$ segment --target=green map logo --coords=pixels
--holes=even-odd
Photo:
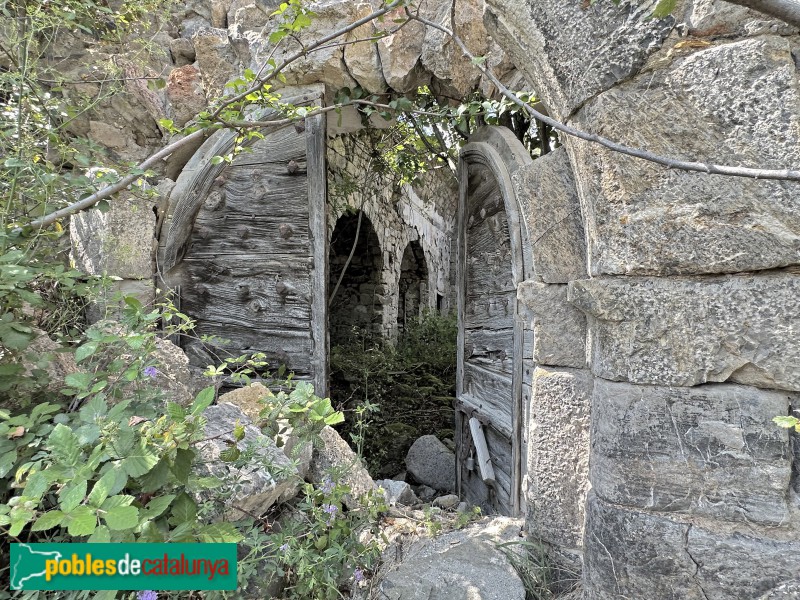
[[[135,543],[58,543],[32,544],[18,543],[10,546],[10,584],[12,590],[166,590],[186,591],[193,590],[235,590],[237,585],[237,544],[197,543],[161,543],[157,544]]]
[[[32,579],[39,578],[44,580],[46,576],[46,560],[61,560],[62,554],[57,551],[37,551],[30,546],[37,546],[37,544],[28,544],[20,543],[12,546],[18,546],[16,556],[12,556],[10,563],[10,580],[11,588],[16,590],[21,589],[36,589],[25,584]]]

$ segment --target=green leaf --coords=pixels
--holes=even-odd
[[[118,531],[133,528],[137,526],[139,522],[139,512],[137,508],[133,506],[117,506],[106,512],[103,517],[109,529]]]
[[[176,497],[171,506],[169,522],[173,525],[179,525],[183,523],[189,523],[195,520],[197,513],[197,506],[194,500],[187,494],[183,492]]]
[[[71,373],[64,378],[64,383],[69,386],[81,390],[87,390],[92,380],[92,375],[89,373],[77,372],[79,373]]]
[[[99,344],[95,341],[90,341],[78,347],[75,352],[75,359],[77,363],[93,355],[97,351]]]
[[[114,495],[107,498],[105,502],[102,504],[101,509],[105,511],[108,511],[116,507],[123,506],[130,506],[135,499],[132,495]]]
[[[61,524],[64,519],[64,513],[59,510],[52,510],[41,515],[33,524],[31,530],[34,531],[43,531],[52,528]]]
[[[72,511],[83,501],[86,496],[87,486],[87,479],[81,479],[72,482],[63,488],[59,496],[59,505],[63,512],[68,513]]]
[[[159,461],[157,465],[146,474],[139,479],[142,492],[149,493],[163,488],[174,480],[171,472],[169,459],[165,457]]]
[[[653,11],[652,16],[655,18],[662,19],[667,17],[671,15],[677,4],[677,0],[660,0]]]
[[[34,514],[32,510],[20,506],[16,506],[11,509],[10,516],[10,527],[8,533],[9,536],[14,537],[18,536],[27,523],[34,519]]]
[[[236,441],[241,441],[245,436],[245,429],[243,425],[237,422],[234,428],[233,432],[233,436]]]
[[[79,506],[69,514],[68,519],[67,531],[72,537],[85,536],[93,534],[97,526],[97,518],[94,509],[87,506]]]
[[[150,471],[159,461],[158,457],[140,443],[127,458],[123,459],[121,464],[124,471],[131,477],[140,477]]]
[[[143,520],[147,520],[154,519],[162,515],[176,497],[176,495],[168,495],[151,498],[150,500],[142,511],[140,517]]]
[[[4,454],[0,455],[0,478],[4,478],[9,472],[13,467],[17,459],[17,453],[16,448],[15,450],[8,452]]]
[[[218,522],[202,527],[198,533],[198,536],[201,542],[210,543],[237,543],[243,540],[244,536],[238,531],[234,525],[229,522]]]
[[[203,412],[207,407],[211,405],[214,400],[215,394],[215,390],[214,386],[209,386],[198,393],[191,407],[191,415],[197,415]]]
[[[93,534],[87,539],[87,543],[108,543],[111,541],[111,537],[109,529],[104,525],[99,525],[95,530]]]
[[[56,424],[48,439],[48,447],[58,460],[65,465],[70,466],[76,466],[81,455],[81,451],[78,438],[70,428],[62,424]]]
[[[94,206],[99,212],[103,213],[107,213],[110,209],[110,203],[106,200],[103,199],[98,202]]]
[[[213,165],[218,165],[222,163],[224,161],[224,157],[217,155],[218,156],[213,156],[209,162]]]
[[[179,483],[186,484],[191,473],[191,469],[195,454],[195,450],[191,449],[181,449],[177,450],[175,459],[171,468],[173,474]]]
[[[116,480],[117,476],[116,472],[113,470],[109,470],[95,483],[87,498],[87,503],[92,506],[96,507],[100,507],[106,499]]]
[[[220,460],[227,462],[233,462],[237,460],[240,456],[241,452],[238,447],[234,445],[230,445],[230,446],[220,452],[219,455]]]
[[[172,420],[182,422],[186,416],[186,412],[182,406],[174,402],[168,402],[166,406],[166,411],[169,416]]]
[[[326,425],[335,425],[344,422],[345,418],[342,412],[337,411],[323,420]]]

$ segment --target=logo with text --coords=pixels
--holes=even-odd
[[[10,582],[12,590],[171,590],[179,591],[200,590],[235,590],[237,578],[237,544],[227,543],[32,543],[14,543],[10,550]]]

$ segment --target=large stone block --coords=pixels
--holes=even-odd
[[[560,147],[514,173],[512,177],[517,194],[521,202],[530,240],[536,278],[547,283],[566,283],[571,280],[584,278],[586,274],[586,260],[585,239],[580,206],[572,170],[565,147]]]
[[[591,377],[588,371],[570,370],[546,370],[538,367],[533,373],[533,391],[530,412],[528,438],[528,459],[526,501],[528,509],[527,527],[533,536],[566,548],[579,548],[582,544],[585,505],[589,482],[588,472],[589,454],[589,428]]]
[[[567,285],[544,284],[532,281],[524,281],[517,288],[517,299],[531,312],[533,321],[534,359],[536,363],[543,365],[582,368],[586,366],[586,320],[583,314],[567,301]]]
[[[77,268],[90,275],[111,275],[127,279],[147,279],[152,277],[155,237],[156,217],[152,207],[157,203],[152,199],[135,197],[128,191],[109,202],[110,208],[105,212],[98,210],[83,211],[72,216],[70,222],[70,233],[73,259]]]
[[[800,340],[796,333],[800,327],[798,300],[800,296],[800,278],[793,269],[770,273],[729,277],[678,278],[619,278],[595,279],[570,282],[568,300],[589,315],[589,353],[592,371],[604,379],[659,385],[691,386],[703,383],[729,381],[766,388],[800,391]]]
[[[511,57],[556,118],[566,118],[586,100],[635,74],[643,65],[648,55],[657,50],[674,23],[672,18],[662,20],[649,18],[656,1],[650,0],[639,3],[624,3],[616,6],[601,2],[593,4],[559,0],[486,0],[485,24],[490,35]]]
[[[592,440],[591,473],[592,488],[599,497],[611,503],[650,510],[702,515],[716,519],[751,522],[775,526],[786,522],[789,514],[787,499],[790,484],[792,457],[787,431],[772,423],[773,416],[788,414],[788,399],[785,393],[727,384],[682,388],[631,385],[595,379],[592,397]]]
[[[580,183],[588,243],[589,274],[657,275],[727,273],[777,268],[800,263],[800,210],[795,183],[722,176],[674,170],[573,139],[567,142]],[[789,168],[800,163],[800,89],[790,40],[775,36],[765,36],[707,48],[688,55],[677,49],[670,63],[591,99],[576,115],[575,125],[622,143],[672,158],[777,169]]]
[[[595,600],[618,600],[623,598],[655,600],[750,600],[763,597],[782,597],[769,595],[800,576],[800,541],[777,541],[735,533],[717,533],[688,524],[674,522],[659,516],[614,507],[592,496],[588,505],[584,582],[588,598]]]

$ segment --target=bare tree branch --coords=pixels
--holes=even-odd
[[[796,0],[727,0],[728,2],[749,8],[781,20],[793,26],[800,27],[800,3]]]
[[[562,123],[536,110],[528,103],[521,100],[514,94],[479,60],[470,52],[459,36],[445,27],[413,13],[407,7],[405,11],[409,19],[417,20],[427,26],[441,31],[453,39],[467,58],[497,87],[501,94],[525,110],[532,116],[555,129],[571,136],[601,145],[615,152],[663,165],[669,168],[688,171],[758,179],[800,181],[800,170],[786,169],[768,169],[732,166],[675,159],[663,156],[644,150],[629,147],[601,136],[583,131]],[[759,1],[786,4],[799,4],[789,0],[741,0],[755,2]]]

